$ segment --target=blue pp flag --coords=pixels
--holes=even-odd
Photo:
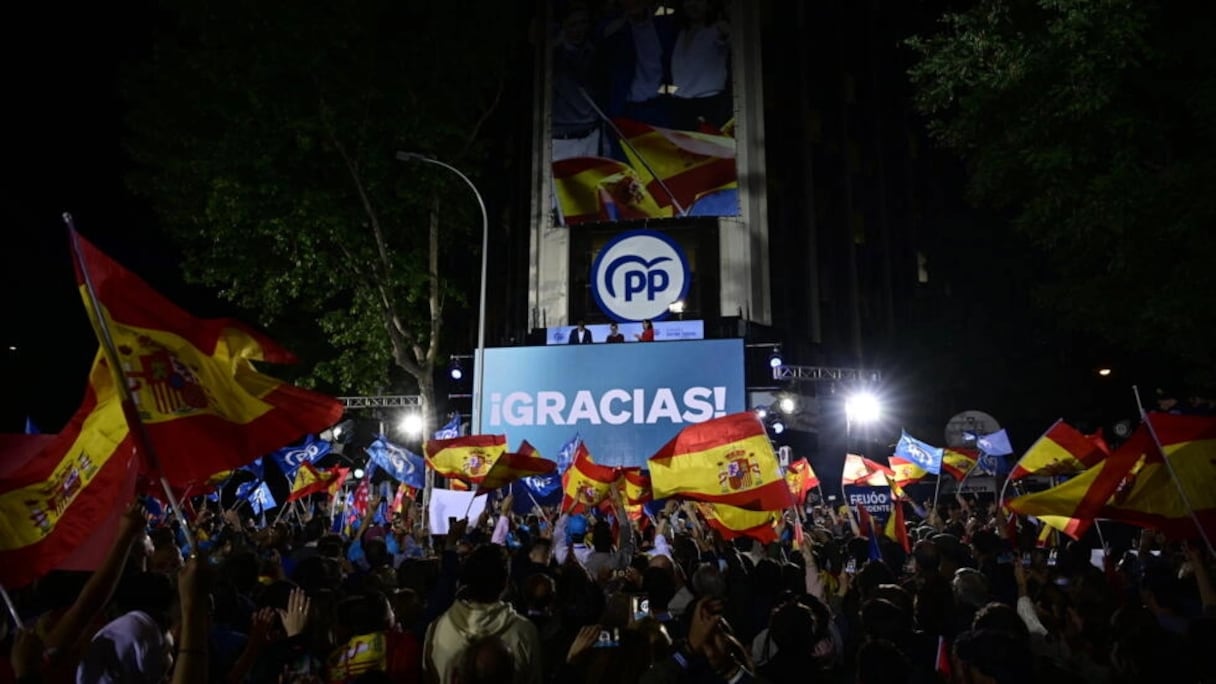
[[[897,443],[894,451],[894,455],[911,461],[924,470],[931,474],[940,474],[944,449],[927,444],[910,436],[906,432],[902,432],[901,437]]]
[[[271,493],[269,488],[265,482],[262,482],[252,493],[249,499],[249,502],[255,514],[264,515],[266,510],[277,507],[277,503]]]
[[[569,469],[581,440],[580,435],[576,433],[559,451],[556,460],[557,468],[548,474],[524,477],[519,482],[521,487],[525,489],[524,498],[530,500],[534,498],[537,502],[543,505],[555,505],[560,502],[562,495],[562,474]]]
[[[981,451],[978,456],[975,468],[982,473],[993,476],[996,476],[1008,470],[1006,460],[1003,456]]]
[[[392,443],[383,435],[379,435],[365,450],[369,457],[369,463],[376,465],[398,481],[416,489],[423,489],[425,485],[425,462],[422,457],[398,445]]]
[[[979,435],[976,440],[976,445],[980,452],[993,456],[1004,456],[1012,454],[1013,450],[1007,434],[1003,428],[998,431],[984,435]]]
[[[263,459],[259,457],[249,464],[242,467],[242,469],[252,474],[258,480],[264,480],[264,468]]]
[[[329,442],[320,439],[310,434],[302,444],[286,447],[269,455],[288,480],[292,481],[299,468],[305,463],[313,464],[331,451],[331,446]]]
[[[238,500],[249,501],[251,496],[261,482],[254,480],[240,484],[235,492],[235,496]]]
[[[447,424],[434,433],[433,438],[437,440],[442,439],[450,439],[460,437],[461,423],[461,417],[457,412]]]
[[[31,417],[27,416],[25,423],[24,434],[29,435],[36,435],[41,434],[39,429],[33,421]]]

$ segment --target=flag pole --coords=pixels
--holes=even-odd
[[[25,626],[9,594],[3,585],[0,583],[0,594],[13,621],[18,630],[24,630]]]
[[[941,481],[941,477],[940,466],[937,475],[935,486],[933,502],[933,512],[936,512],[937,510],[939,498]]]
[[[104,354],[116,384],[124,414],[133,438],[137,452],[142,454],[150,470],[157,474],[168,501],[178,520],[185,520],[180,504],[160,466],[160,462],[149,440],[128,385],[106,316],[102,315],[102,308],[94,287],[92,279],[82,254],[77,231],[71,214],[65,212],[62,217],[68,228],[74,261],[81,274],[91,307],[90,317],[95,325]],[[187,526],[185,534],[191,557],[197,555],[197,545],[192,531]]]
[[[1138,386],[1133,385],[1133,391],[1140,414],[1162,458],[1180,496],[1210,553],[1216,555],[1216,549],[1203,526],[1188,497],[1169,458],[1166,454],[1157,433],[1142,404]]]

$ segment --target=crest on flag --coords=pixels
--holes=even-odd
[[[592,506],[598,503],[601,499],[600,491],[592,484],[586,484],[577,488],[577,495],[578,503],[588,506]]]
[[[726,460],[719,464],[719,484],[723,492],[731,492],[753,487],[753,478],[759,479],[761,475],[760,464],[754,459],[754,454],[741,450],[731,451],[726,456]]]
[[[487,454],[483,451],[479,449],[472,452],[465,457],[462,467],[462,472],[467,476],[471,478],[479,478],[484,477],[489,470],[490,466],[489,460]]]
[[[146,419],[189,415],[199,411],[211,410],[219,414],[213,401],[200,381],[195,369],[182,362],[165,347],[146,335],[139,335],[134,338],[138,348],[134,348],[127,344],[119,345],[117,349],[122,358],[122,366],[133,398],[142,417]]]

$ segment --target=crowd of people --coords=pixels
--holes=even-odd
[[[1168,540],[1146,530],[1126,549],[1110,549],[1096,565],[1087,546],[1074,542],[1038,549],[1033,521],[1008,521],[993,503],[960,497],[927,510],[928,519],[908,522],[912,553],[883,536],[876,544],[858,535],[847,509],[835,510],[812,500],[777,523],[778,541],[763,544],[746,537],[725,540],[692,503],[671,501],[654,514],[631,520],[618,492],[598,511],[564,515],[542,507],[520,516],[507,496],[474,520],[451,520],[446,536],[427,535],[420,504],[409,504],[377,525],[378,501],[344,534],[335,534],[325,495],[270,524],[208,502],[189,526],[196,543],[194,555],[177,521],[149,525],[145,510],[133,504],[103,565],[91,574],[52,572],[30,586],[11,591],[23,630],[8,622],[0,639],[10,657],[0,682],[443,682],[546,682],[849,682],[895,684],[906,682],[1206,682],[1216,680],[1216,596],[1204,547]]]

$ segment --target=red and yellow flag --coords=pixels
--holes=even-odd
[[[506,435],[471,435],[447,439],[428,440],[424,446],[425,460],[435,472],[446,477],[462,480],[469,484],[478,484],[484,479],[498,459],[506,452]]]
[[[645,178],[627,164],[616,160],[598,157],[579,157],[553,162],[554,189],[560,211],[566,225],[597,221],[672,217],[673,213],[669,206],[660,206],[648,189]]]
[[[553,472],[556,468],[555,462],[531,454],[538,453],[525,441],[521,449],[527,447],[528,453],[504,453],[498,458],[478,485],[475,492],[479,495],[504,487],[517,480],[525,477],[543,475]]]
[[[913,461],[892,454],[888,459],[893,473],[893,481],[901,487],[918,482],[929,473]]]
[[[719,532],[723,539],[728,541],[740,537],[748,537],[764,543],[776,542],[778,538],[774,525],[779,513],[774,511],[755,511],[742,509],[723,504],[709,503],[701,503],[698,507],[709,526]]]
[[[10,587],[23,586],[56,567],[92,536],[99,534],[98,525],[134,499],[135,483],[139,463],[114,383],[114,377],[104,360],[98,358],[91,371],[84,401],[68,424],[59,434],[47,440],[31,459],[0,477],[0,584]]]
[[[911,553],[911,546],[907,531],[904,512],[904,503],[899,499],[893,499],[892,504],[892,510],[891,514],[888,518],[884,530],[884,534],[887,538],[899,543],[906,553]]]
[[[217,472],[246,465],[258,457],[333,425],[342,415],[342,405],[333,398],[289,385],[257,371],[252,361],[291,362],[295,357],[272,341],[233,319],[199,319],[185,312],[76,233],[72,233],[77,252],[77,283],[90,318],[102,339],[100,321],[104,320],[112,337],[124,378],[150,447],[159,455],[157,466],[172,486],[182,488],[204,483]],[[94,311],[90,287],[101,309]]]
[[[318,469],[309,463],[303,463],[296,473],[293,481],[291,490],[286,500],[290,502],[318,492],[332,492],[340,488],[349,471],[345,468],[335,468],[327,470]]]
[[[856,454],[847,454],[842,471],[842,485],[887,486],[887,476],[894,476],[894,471],[888,467]]]
[[[946,447],[943,452],[942,469],[958,481],[962,481],[975,466],[978,460],[978,451],[970,448],[956,448]]]
[[[794,500],[797,505],[802,505],[805,501],[808,492],[818,485],[818,480],[807,460],[804,458],[791,462],[785,474],[786,483]]]
[[[794,504],[764,426],[752,411],[729,415],[686,427],[648,460],[654,498],[674,497],[728,505],[755,511],[783,510]]]
[[[732,137],[710,133],[665,129],[624,118],[613,121],[630,144],[622,146],[632,167],[645,183],[649,193],[662,208],[673,208],[672,194],[683,209],[691,208],[698,198],[709,191],[737,187],[736,154],[736,142]]]
[[[614,468],[595,463],[585,445],[580,443],[570,466],[562,477],[564,495],[561,505],[561,512],[571,512],[576,513],[595,508],[607,499],[618,478],[618,471]]]
[[[1099,435],[1086,436],[1060,419],[1054,424],[1031,446],[1014,467],[1009,477],[1010,481],[1033,475],[1073,475],[1083,471],[1109,455],[1109,449]]]
[[[636,467],[622,469],[625,499],[626,503],[632,506],[638,506],[653,500],[652,483],[648,472]]]

